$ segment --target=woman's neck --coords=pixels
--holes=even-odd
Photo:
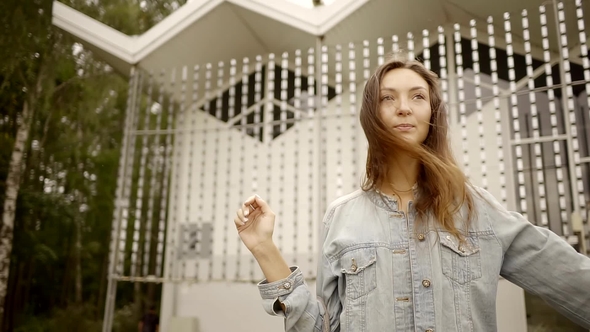
[[[417,160],[403,156],[399,156],[389,163],[388,175],[381,187],[381,192],[394,196],[398,199],[398,209],[406,213],[408,212],[408,203],[414,200],[414,193],[413,188],[417,181],[420,165]]]
[[[418,177],[420,166],[419,161],[415,159],[404,156],[398,156],[389,163],[388,175],[383,189],[388,188],[396,194],[400,195],[404,193],[411,193],[412,187],[416,184]]]

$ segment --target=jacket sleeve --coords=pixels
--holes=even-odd
[[[491,206],[487,211],[497,237],[502,247],[504,255],[501,275],[508,280],[528,291],[539,296],[555,309],[576,323],[586,328],[590,328],[590,258],[575,251],[575,249],[559,236],[547,229],[535,226],[518,213],[506,211],[489,193],[482,191],[484,196]]]
[[[292,273],[285,279],[269,283],[264,279],[258,286],[263,302],[263,306],[267,313],[285,317],[285,332],[322,332],[326,313],[322,304],[311,292],[305,281],[301,270],[297,267],[291,267]],[[319,257],[316,284],[316,294],[325,303],[330,323],[330,328],[332,332],[340,330],[339,317],[342,310],[338,289],[338,275],[334,271],[334,266],[323,253]],[[281,302],[285,307],[284,313],[280,306]]]

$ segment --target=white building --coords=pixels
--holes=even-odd
[[[141,36],[127,36],[58,2],[54,2],[54,24],[74,36],[130,80],[130,96],[114,226],[106,321],[111,319],[117,282],[162,282],[161,318],[163,331],[197,331],[188,327],[193,323],[201,331],[280,331],[283,320],[265,315],[254,283],[263,276],[237,235],[232,222],[234,210],[244,198],[255,192],[266,198],[278,215],[276,239],[288,261],[301,266],[313,288],[320,221],[328,202],[358,187],[364,171],[366,143],[357,118],[364,81],[387,52],[400,48],[419,58],[440,75],[451,118],[452,134],[457,159],[474,183],[485,187],[509,208],[524,213],[533,222],[550,228],[588,255],[588,225],[586,211],[590,196],[590,118],[588,96],[590,81],[585,28],[589,3],[571,0],[547,4],[540,0],[483,2],[438,0],[404,1],[378,0],[334,0],[317,7],[284,0],[192,0]],[[526,331],[524,291],[501,279],[497,305],[499,331]],[[132,172],[139,172],[137,183],[132,181]]]

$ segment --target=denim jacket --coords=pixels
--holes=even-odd
[[[475,188],[481,195],[474,194],[475,214],[471,222],[468,234],[462,243],[431,220],[423,223],[415,223],[415,212],[410,201],[407,215],[398,210],[396,201],[385,197],[374,191],[358,191],[338,199],[330,205],[324,218],[324,240],[318,263],[316,293],[325,303],[329,316],[331,331],[463,331],[496,331],[496,298],[499,275],[530,292],[539,295],[553,307],[572,320],[590,329],[590,259],[578,253],[566,242],[549,230],[534,226],[519,214],[506,211],[486,190]],[[266,312],[275,315],[284,315],[286,331],[322,331],[322,321],[325,314],[324,307],[310,292],[298,267],[291,267],[292,273],[288,278],[270,283],[263,281],[258,285]],[[463,210],[456,222],[461,224],[465,214]],[[278,300],[284,304],[285,312],[281,311]]]

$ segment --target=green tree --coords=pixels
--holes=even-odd
[[[7,0],[0,2],[0,25],[11,34],[0,34],[0,158],[0,209],[3,216],[0,232],[0,316],[4,330],[64,330],[64,320],[69,320],[67,330],[89,330],[100,320],[105,296],[109,244],[123,121],[128,89],[123,73],[114,73],[109,66],[51,24],[51,0],[26,1]],[[144,32],[182,4],[175,1],[149,1],[108,0],[97,2],[74,0],[67,4],[125,33],[132,35]],[[140,302],[141,288],[124,290],[119,298],[123,306],[131,301]],[[126,310],[116,317],[129,317]],[[147,107],[143,98],[141,107]],[[153,295],[154,287],[147,289]]]
[[[24,308],[28,302],[41,303],[48,301],[50,305],[67,306],[71,301],[80,305],[87,296],[82,287],[86,269],[95,271],[99,282],[109,247],[96,243],[108,243],[110,224],[103,221],[111,218],[114,187],[120,136],[122,128],[121,121],[124,112],[126,83],[119,75],[112,73],[108,66],[93,59],[90,53],[85,51],[72,52],[73,41],[64,41],[68,38],[55,31],[60,40],[52,50],[57,59],[52,64],[53,78],[60,89],[52,89],[50,95],[43,95],[48,100],[38,108],[29,128],[30,138],[26,144],[26,159],[21,166],[27,176],[21,178],[15,223],[15,247],[10,282],[13,293],[14,305],[6,306],[13,310],[30,311],[37,314],[36,308]],[[60,291],[43,297],[44,289],[55,289],[50,285],[62,285]],[[100,223],[96,223],[96,217],[102,218]],[[110,173],[102,172],[106,168]]]
[[[47,88],[54,89],[56,87],[45,87],[49,69],[45,56],[49,55],[45,50],[52,41],[53,36],[50,32],[51,16],[51,2],[38,0],[26,5],[13,0],[1,2],[0,12],[3,12],[1,25],[7,33],[2,34],[0,41],[1,48],[0,61],[2,67],[0,91],[8,101],[7,108],[3,113],[14,136],[6,136],[7,141],[13,143],[12,153],[9,158],[5,186],[0,234],[0,317],[3,316],[13,241],[13,232],[17,198],[20,187],[22,172],[22,163],[26,150],[31,125],[39,106],[44,103],[43,93]]]

